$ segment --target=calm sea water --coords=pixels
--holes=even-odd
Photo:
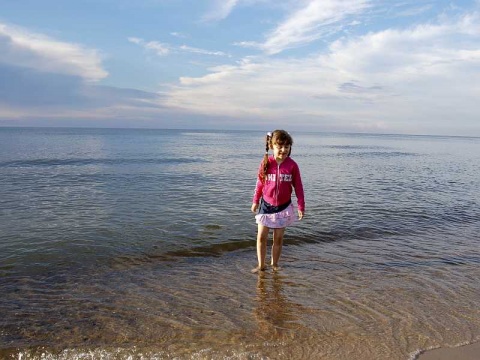
[[[252,275],[249,270],[256,265],[255,242],[256,225],[250,209],[257,169],[264,150],[263,133],[210,131],[0,128],[0,358],[37,359],[148,359],[152,358],[205,359],[410,359],[424,349],[470,343],[480,340],[480,245],[480,139],[453,137],[294,133],[293,156],[302,171],[307,207],[305,219],[287,230],[280,272]]]

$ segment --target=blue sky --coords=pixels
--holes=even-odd
[[[480,1],[408,0],[401,1],[363,0],[88,0],[81,1],[48,0],[0,0],[0,126],[71,126],[232,129],[262,129],[283,128],[301,131],[325,131],[457,135],[480,135]]]

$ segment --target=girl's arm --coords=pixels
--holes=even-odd
[[[263,184],[261,180],[259,179],[257,179],[256,185],[252,202],[252,211],[255,212],[256,212],[257,209],[263,192]]]
[[[252,212],[256,212],[258,208],[260,201],[261,198],[263,194],[263,190],[264,184],[261,180],[260,176],[261,172],[263,169],[263,162],[261,162],[259,168],[257,172],[257,178],[256,185],[252,202],[252,206],[251,208]]]
[[[295,166],[293,176],[293,185],[297,199],[298,208],[299,216],[300,220],[303,216],[305,211],[305,206],[304,193],[302,181],[300,172],[299,168],[297,164],[295,164]]]

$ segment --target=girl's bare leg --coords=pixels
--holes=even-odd
[[[258,267],[252,270],[252,272],[264,271],[266,266],[265,263],[267,248],[267,241],[269,230],[269,228],[263,225],[259,224],[258,223],[257,244],[257,249]]]
[[[278,264],[281,254],[283,245],[283,239],[285,231],[285,228],[275,228],[273,231],[273,240],[272,253],[271,266],[272,264],[274,270],[275,270],[279,269]]]

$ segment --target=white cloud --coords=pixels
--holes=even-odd
[[[169,54],[171,50],[169,45],[168,44],[164,44],[157,41],[149,41],[147,42],[140,38],[133,37],[129,37],[128,40],[129,41],[140,46],[149,51],[153,51],[156,55],[160,56],[164,56]]]
[[[228,17],[231,12],[235,7],[240,0],[215,0],[213,7],[210,10],[203,18],[204,21],[217,21],[222,20]]]
[[[418,6],[418,5],[407,8],[396,12],[396,16],[407,16],[405,17],[411,16],[415,16],[421,14],[430,10],[433,8],[433,4],[425,4],[427,5],[422,5]]]
[[[192,47],[185,45],[183,45],[179,47],[179,49],[184,51],[193,53],[205,55],[220,56],[229,56],[228,54],[220,51],[211,51],[198,48]]]
[[[261,47],[269,54],[275,54],[290,48],[296,47],[317,40],[330,32],[332,26],[343,26],[339,23],[352,15],[359,14],[369,7],[369,0],[310,0],[307,5],[298,10],[291,15],[272,32]]]
[[[69,43],[56,40],[44,35],[31,32],[27,30],[16,27],[10,26],[0,23],[0,63],[24,67],[34,69],[38,71],[77,76],[87,80],[96,81],[106,77],[108,75],[107,71],[102,68],[101,57],[97,50],[87,48],[78,44]]]
[[[171,32],[170,35],[178,38],[187,38],[187,35],[183,34],[184,33],[175,32]]]
[[[391,29],[333,42],[326,53],[301,59],[248,59],[234,66],[223,66],[211,68],[209,74],[200,78],[184,77],[165,94],[164,105],[198,113],[225,116],[247,116],[265,119],[296,119],[307,124],[312,119],[346,128],[353,126],[360,130],[377,128],[383,131],[410,131],[416,127],[419,119],[433,127],[443,122],[444,125],[460,116],[467,122],[474,123],[480,115],[477,104],[480,93],[480,52],[478,45],[480,38],[480,30],[472,24],[478,24],[479,14],[470,14],[456,20],[435,24],[426,24],[403,30]]]
[[[185,52],[203,55],[214,56],[231,56],[224,52],[207,50],[199,48],[183,45],[176,47],[169,44],[161,43],[157,41],[146,41],[140,38],[133,37],[129,37],[128,40],[130,42],[138,45],[144,48],[145,50],[154,52],[157,56],[165,56],[172,53]]]
[[[233,43],[233,45],[242,47],[247,48],[261,48],[262,46],[260,43],[252,41],[240,41],[242,42],[237,42]]]
[[[99,118],[110,109],[136,109],[140,112],[153,111],[152,109],[161,109],[154,103],[157,99],[157,95],[137,90],[100,86],[97,81],[107,76],[107,71],[103,70],[98,52],[78,45],[60,41],[16,27],[0,24],[0,121],[46,118],[69,118],[77,116],[81,118]],[[135,42],[139,39],[131,39]]]

